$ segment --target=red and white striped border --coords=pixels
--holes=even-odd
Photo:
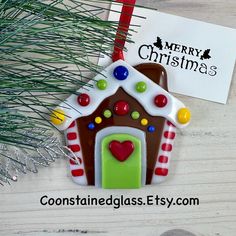
[[[170,164],[171,154],[173,147],[174,141],[176,134],[176,128],[170,121],[166,121],[165,124],[162,135],[160,148],[158,154],[155,166],[151,184],[157,184],[163,182],[168,174],[169,164]]]
[[[76,162],[71,159],[69,161],[72,178],[74,182],[80,185],[88,185],[87,180],[87,178],[85,172],[83,155],[82,153],[81,146],[78,129],[77,122],[75,121],[74,120],[65,132],[67,143],[68,148],[72,151],[77,159],[78,162]],[[75,157],[71,154],[70,154],[72,158]]]

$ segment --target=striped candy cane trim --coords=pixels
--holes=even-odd
[[[80,141],[79,137],[78,128],[76,121],[73,121],[66,131],[65,132],[68,148],[72,149],[70,150],[75,154],[70,154],[70,155],[73,159],[74,157],[75,156],[77,161],[73,161],[71,158],[69,161],[72,178],[74,182],[80,185],[88,185],[87,180],[87,178],[85,172],[83,157]]]
[[[155,166],[151,184],[155,184],[163,182],[168,174],[169,164],[170,164],[171,154],[173,147],[174,141],[176,134],[176,128],[171,122],[167,121],[166,122],[163,131],[162,135],[160,149],[157,158]]]

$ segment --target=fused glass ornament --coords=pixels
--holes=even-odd
[[[86,106],[77,102],[78,96],[73,94],[64,102],[59,107],[65,115],[63,123],[56,125],[58,129],[65,131],[68,146],[73,150],[73,147],[81,147],[75,149],[74,155],[81,159],[80,163],[70,162],[70,167],[73,180],[80,185],[94,185],[105,188],[138,188],[144,185],[160,183],[165,179],[168,174],[169,167],[173,145],[176,134],[176,128],[184,128],[190,122],[190,116],[181,114],[188,111],[184,104],[169,93],[167,87],[167,77],[165,69],[161,65],[155,64],[140,64],[134,68],[122,60],[117,60],[100,73],[106,75],[107,86],[107,90],[101,90],[96,86],[96,82],[99,75],[89,82],[90,86],[78,90],[78,94],[82,94],[86,93],[90,98],[90,103]],[[129,74],[126,80],[117,80],[114,75],[114,71],[119,65],[128,68]],[[146,86],[146,91],[140,94],[135,87],[137,80],[145,82]],[[155,100],[158,95],[162,95],[165,99],[165,106],[157,106]],[[112,113],[106,118],[102,118],[105,110]],[[133,119],[132,113],[138,112],[137,119]],[[132,142],[133,148],[132,152],[128,143]],[[113,143],[117,143],[115,150]]]
[[[168,174],[169,167],[173,145],[176,134],[176,128],[184,128],[190,121],[190,111],[186,108],[184,104],[168,92],[166,71],[161,65],[149,63],[140,65],[133,67],[123,60],[123,56],[122,47],[115,46],[113,56],[114,62],[89,82],[89,86],[83,87],[79,89],[77,95],[72,95],[64,102],[60,104],[58,109],[62,110],[65,119],[62,122],[54,123],[59,130],[65,131],[68,146],[73,152],[73,146],[78,147],[74,153],[74,157],[78,158],[81,162],[76,162],[70,161],[70,168],[73,180],[80,185],[93,185],[104,188],[113,189],[139,188],[145,185],[156,184],[164,181]],[[121,15],[120,22],[125,24],[127,32],[131,17],[127,15],[132,13],[131,6],[127,7],[123,7]],[[125,40],[118,30],[116,42],[120,45],[124,45]],[[102,81],[107,87],[103,90],[97,83],[101,77],[102,73],[106,79]],[[134,0],[129,0],[128,3],[134,3]],[[124,30],[124,25],[118,29]]]

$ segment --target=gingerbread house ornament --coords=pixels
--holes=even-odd
[[[108,189],[124,189],[139,188],[145,185],[161,183],[168,174],[170,159],[177,128],[184,128],[190,121],[190,111],[177,99],[168,92],[166,70],[159,64],[143,64],[133,67],[124,61],[123,50],[134,7],[135,0],[119,0],[123,4],[112,57],[113,63],[91,80],[88,85],[78,90],[77,95],[73,94],[56,108],[51,115],[51,121],[58,129],[64,131],[68,147],[71,151],[70,168],[72,178],[78,185],[92,185]]]
[[[165,179],[168,174],[169,165],[174,141],[176,134],[176,128],[184,128],[190,122],[190,113],[183,103],[170,94],[167,90],[167,78],[165,70],[161,65],[155,64],[143,64],[139,65],[134,68],[122,60],[118,60],[109,66],[89,82],[89,86],[83,87],[77,91],[79,95],[72,95],[62,103],[59,106],[53,113],[52,120],[58,129],[65,131],[67,144],[73,153],[70,163],[70,168],[73,180],[78,184],[83,185],[93,185],[104,188],[112,189],[121,188],[139,188],[144,185],[160,183]]]

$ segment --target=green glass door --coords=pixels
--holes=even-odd
[[[111,134],[104,137],[101,142],[101,165],[102,183],[102,187],[106,189],[129,189],[140,188],[142,184],[142,151],[141,140],[138,138],[128,134]]]

